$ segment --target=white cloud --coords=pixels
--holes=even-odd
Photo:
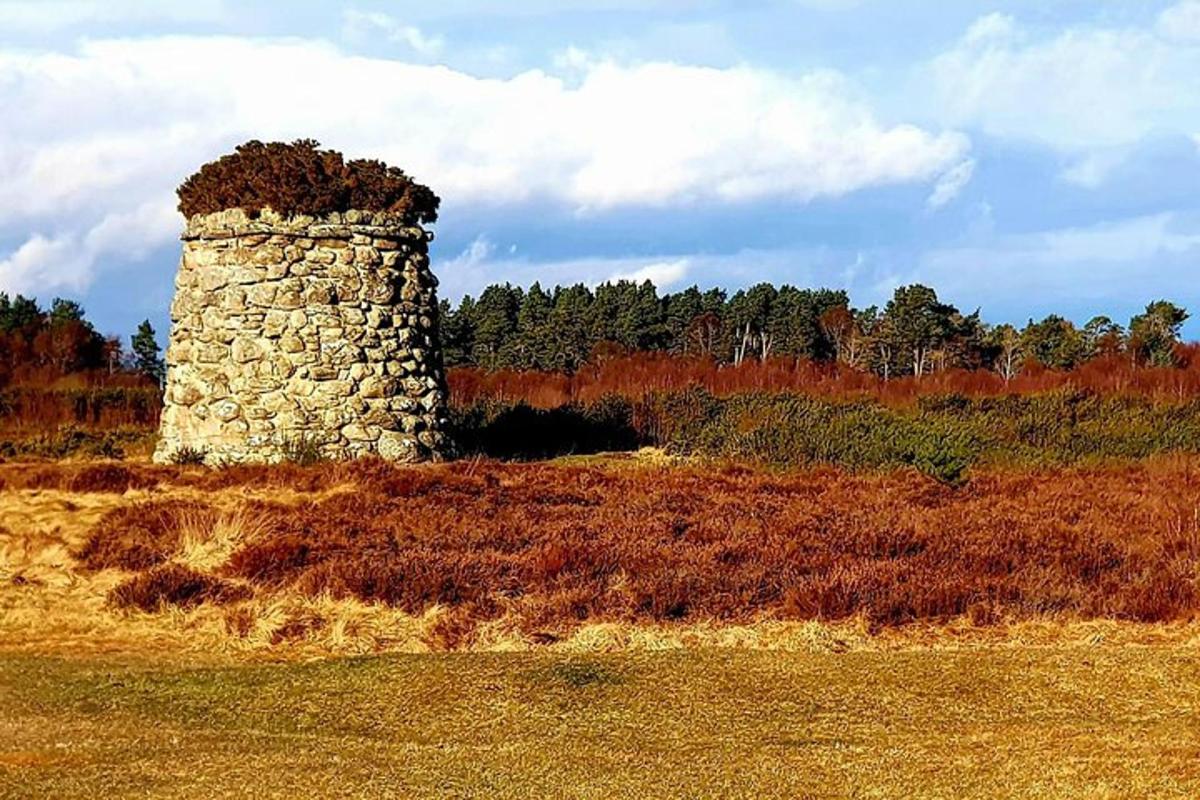
[[[619,271],[609,277],[610,281],[626,280],[641,283],[645,281],[650,281],[660,289],[675,285],[687,275],[691,262],[687,257],[672,260],[652,262],[631,271]]]
[[[390,42],[404,45],[417,55],[431,58],[436,56],[443,50],[445,43],[441,36],[429,36],[416,26],[403,24],[390,15],[380,12],[366,12],[355,10],[346,10],[343,15],[343,36],[350,41],[361,41],[369,38],[374,34],[381,34]]]
[[[480,235],[457,257],[441,262],[444,266],[440,268],[450,272],[462,272],[479,268],[489,260],[495,251],[495,247],[485,235]]]
[[[82,292],[91,284],[96,261],[105,255],[117,255],[125,259],[140,260],[153,248],[173,239],[180,232],[180,220],[170,203],[151,201],[125,212],[110,213],[89,229],[81,233],[73,231],[51,237],[35,233],[8,256],[0,259],[0,291],[38,295],[60,290]]]
[[[1010,15],[995,12],[980,18],[969,27],[963,38],[963,43],[971,45],[980,45],[988,42],[1006,40],[1012,38],[1017,31],[1015,18]]]
[[[164,209],[175,186],[195,168],[247,138],[278,139],[313,137],[354,157],[378,157],[401,166],[442,193],[448,207],[538,200],[587,212],[614,207],[741,202],[778,197],[800,202],[886,185],[934,182],[964,161],[970,142],[960,134],[882,123],[839,75],[824,71],[793,78],[747,67],[715,69],[656,62],[627,66],[605,61],[589,62],[572,82],[535,69],[506,79],[483,79],[445,67],[350,55],[329,44],[307,40],[248,40],[224,36],[84,41],[71,53],[0,50],[0,236],[28,238],[30,229],[61,229],[78,241],[111,214],[129,214],[151,202]]]
[[[0,30],[42,32],[90,24],[136,21],[153,21],[210,22],[222,19],[227,11],[223,0],[192,0],[169,3],[158,0],[26,0],[0,0]]]
[[[1157,26],[1158,30],[1164,37],[1181,41],[1200,42],[1200,0],[1186,0],[1163,11],[1159,16]]]
[[[936,183],[933,191],[927,199],[927,207],[933,210],[940,209],[954,200],[968,184],[973,176],[976,165],[975,159],[967,159],[952,169],[947,171]]]
[[[1084,154],[1067,165],[1060,173],[1060,177],[1068,182],[1084,188],[1096,189],[1103,185],[1111,173],[1125,162],[1131,151],[1130,147],[1098,149]]]
[[[924,255],[914,273],[902,277],[899,282],[924,281],[943,291],[985,305],[999,303],[1028,310],[1045,301],[1061,303],[1064,298],[1102,300],[1108,303],[1146,302],[1147,295],[1172,296],[1183,300],[1182,294],[1193,294],[1182,277],[1194,271],[1194,260],[1200,256],[1200,230],[1176,214],[1164,213],[1089,226],[990,238],[980,245],[938,249]]]
[[[1044,38],[1033,35],[1008,16],[993,14],[979,19],[953,47],[919,71],[913,93],[926,103],[930,117],[954,126],[976,127],[992,135],[1043,143],[1068,153],[1130,145],[1149,135],[1191,133],[1200,123],[1200,40],[1183,36],[1200,2],[1184,3],[1163,14],[1157,26],[1141,28],[1070,27]]]
[[[69,235],[51,238],[36,233],[6,258],[0,259],[0,291],[12,293],[39,294],[48,290],[64,288],[79,292],[88,285],[91,261],[74,236]]]

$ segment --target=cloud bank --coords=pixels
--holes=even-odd
[[[621,64],[602,60],[587,63],[566,78],[535,69],[504,79],[483,79],[451,68],[352,55],[322,40],[179,37],[84,41],[71,52],[0,51],[0,150],[0,240],[19,238],[7,255],[0,250],[0,291],[85,287],[100,247],[55,268],[67,242],[82,242],[96,225],[136,213],[154,223],[131,230],[148,244],[163,240],[177,183],[198,166],[245,139],[315,138],[350,155],[379,157],[403,167],[458,206],[548,202],[589,214],[619,207],[750,202],[768,197],[803,202],[880,186],[960,181],[970,142],[961,133],[883,122],[843,77],[827,70],[791,77],[748,67],[717,69],[666,63]],[[443,46],[413,30],[391,31],[415,50]],[[355,24],[378,27],[390,19],[354,18]]]
[[[913,95],[928,108],[930,117],[950,125],[978,129],[993,136],[1042,143],[1067,153],[1130,145],[1149,135],[1165,133],[1191,134],[1200,127],[1200,2],[1190,0],[1165,9],[1154,23],[1144,27],[1107,27],[1099,25],[1075,25],[1045,36],[1027,28],[1010,15],[994,13],[978,19],[957,42],[918,73]]]

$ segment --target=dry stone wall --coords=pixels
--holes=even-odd
[[[446,391],[438,333],[436,279],[429,270],[427,232],[384,213],[350,211],[319,218],[300,216],[283,218],[268,210],[253,220],[237,209],[193,217],[188,221],[172,310],[172,329],[167,354],[167,384],[156,461],[170,461],[186,451],[202,453],[209,463],[273,461],[315,454],[337,459],[374,454],[395,462],[438,459],[448,453],[445,413]]]

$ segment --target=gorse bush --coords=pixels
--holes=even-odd
[[[118,459],[124,458],[129,448],[146,450],[153,446],[154,432],[144,428],[124,428],[96,431],[68,426],[28,434],[0,435],[0,460],[11,459],[57,459],[79,456]]]
[[[1200,400],[1166,404],[1141,397],[1103,396],[1072,390],[1041,395],[970,398],[959,395],[923,398],[916,405],[893,407],[871,400],[838,401],[799,394],[755,393],[719,398],[700,388],[687,391],[652,394],[635,403],[612,395],[594,403],[574,403],[547,410],[489,399],[453,413],[457,438],[465,453],[512,459],[532,459],[568,454],[632,449],[642,445],[659,445],[676,454],[785,466],[832,465],[860,471],[911,467],[949,484],[960,484],[973,466],[981,464],[1056,465],[1111,459],[1138,459],[1161,453],[1200,452]]]
[[[275,142],[267,144],[254,140],[237,147],[234,152],[204,166],[178,188],[179,209],[186,217],[237,208],[253,217],[266,207],[284,215],[300,214],[321,215],[349,210],[380,211],[399,215],[409,224],[435,222],[440,200],[429,188],[415,182],[399,169],[375,160],[353,160],[345,162],[341,153],[331,150],[321,150],[314,140],[298,140],[290,144]]]
[[[1105,397],[1083,392],[1059,392],[1042,395],[969,399],[957,395],[923,400],[915,407],[890,408],[870,401],[838,402],[797,395],[740,395],[720,400],[698,391],[691,399],[673,398],[661,403],[669,418],[658,423],[667,430],[664,444],[680,453],[748,460],[781,465],[831,464],[858,470],[911,466],[948,483],[957,483],[974,464],[1057,465],[1103,459],[1136,459],[1167,452],[1200,452],[1200,401],[1161,403],[1138,397]],[[690,417],[683,412],[685,405],[693,411]]]

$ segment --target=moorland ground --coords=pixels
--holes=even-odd
[[[477,461],[405,469],[374,462],[218,469],[107,462],[9,463],[0,474],[0,797],[324,796],[1191,797],[1200,792],[1200,632],[1195,621],[1200,594],[1200,460],[1186,454],[1091,466],[975,470],[965,485],[950,486],[913,470],[855,473],[830,468],[776,471],[684,463],[656,455],[519,465]]]
[[[774,471],[736,466],[674,464],[659,457],[514,465],[482,460],[408,468],[372,461],[296,466],[209,468],[107,463],[0,465],[5,620],[0,627],[11,641],[34,642],[79,630],[97,640],[101,631],[188,629],[186,638],[232,643],[355,642],[370,650],[378,617],[394,650],[401,630],[414,637],[408,649],[468,649],[503,639],[519,645],[562,642],[590,623],[673,626],[857,620],[872,631],[962,621],[981,629],[1018,622],[1106,620],[1180,625],[1194,619],[1200,606],[1200,458],[1175,456],[1102,466],[979,471],[963,486],[949,486],[913,470],[856,474],[837,469]]]

